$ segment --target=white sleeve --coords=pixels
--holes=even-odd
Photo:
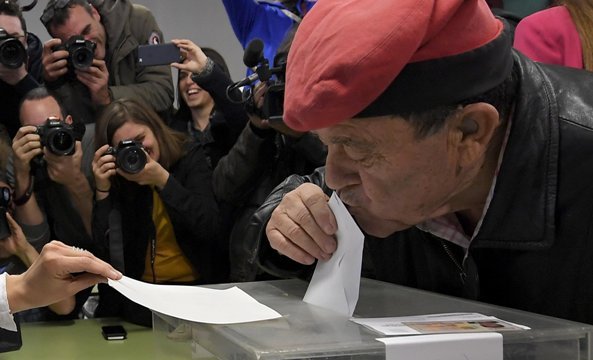
[[[14,321],[13,316],[10,311],[7,297],[6,286],[6,273],[2,273],[0,276],[0,328],[12,331],[17,331],[16,323]]]

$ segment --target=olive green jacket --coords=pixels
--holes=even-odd
[[[128,0],[95,0],[93,3],[101,17],[101,21],[104,26],[107,38],[106,61],[109,73],[109,92],[112,99],[130,98],[141,101],[152,106],[158,112],[164,112],[171,109],[174,97],[174,89],[169,65],[145,67],[139,66],[137,59],[137,50],[138,45],[163,42],[163,36],[152,13],[146,7],[132,3]],[[86,123],[96,122],[96,116],[101,109],[92,104],[90,94],[87,88],[77,81],[66,81],[62,80],[57,83],[48,85],[63,102],[68,112],[76,119]]]

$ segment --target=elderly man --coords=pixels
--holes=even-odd
[[[590,230],[593,213],[593,123],[589,115],[593,112],[593,77],[588,73],[536,64],[511,49],[511,35],[502,21],[493,16],[484,0],[409,0],[384,2],[352,0],[320,0],[301,24],[289,55],[284,119],[288,125],[300,131],[314,130],[329,149],[325,170],[308,177],[292,177],[274,191],[255,216],[268,239],[259,245],[259,264],[270,272],[285,276],[298,265],[330,258],[335,248],[336,221],[326,202],[329,189],[335,190],[367,236],[365,241],[377,279],[593,324],[593,238]]]

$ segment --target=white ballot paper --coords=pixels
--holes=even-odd
[[[386,360],[398,360],[403,359],[426,360],[503,360],[503,338],[501,334],[497,333],[466,333],[464,334],[441,334],[384,338],[377,339],[385,344]]]
[[[190,321],[213,324],[225,324],[251,322],[272,319],[282,317],[279,313],[257,301],[238,287],[233,287],[221,290],[195,286],[167,285],[150,284],[132,279],[124,276],[119,281],[108,279],[108,284],[131,300],[141,305],[163,314]]]
[[[329,205],[337,221],[338,229],[336,233],[337,243],[337,249],[328,261],[318,261],[316,268],[305,295],[302,301],[318,306],[323,307],[347,316],[352,316],[358,300],[360,283],[364,236],[342,202],[334,191],[329,201]]]

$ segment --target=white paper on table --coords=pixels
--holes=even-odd
[[[485,333],[441,334],[382,338],[375,339],[384,343],[386,348],[386,360],[398,360],[403,359],[426,360],[503,360],[503,338],[501,334],[493,332],[494,333]]]
[[[239,288],[235,287],[220,290],[196,286],[168,285],[151,284],[135,280],[124,276],[119,281],[108,279],[108,284],[131,300],[154,311],[167,315],[190,321],[214,324],[225,324],[251,322],[272,319],[282,317],[276,311],[258,302],[252,297]]]
[[[336,233],[337,243],[337,249],[328,261],[319,260],[303,300],[308,303],[329,309],[347,316],[352,316],[358,300],[360,283],[364,236],[348,211],[335,192],[329,200],[329,205],[336,219],[338,228]]]

